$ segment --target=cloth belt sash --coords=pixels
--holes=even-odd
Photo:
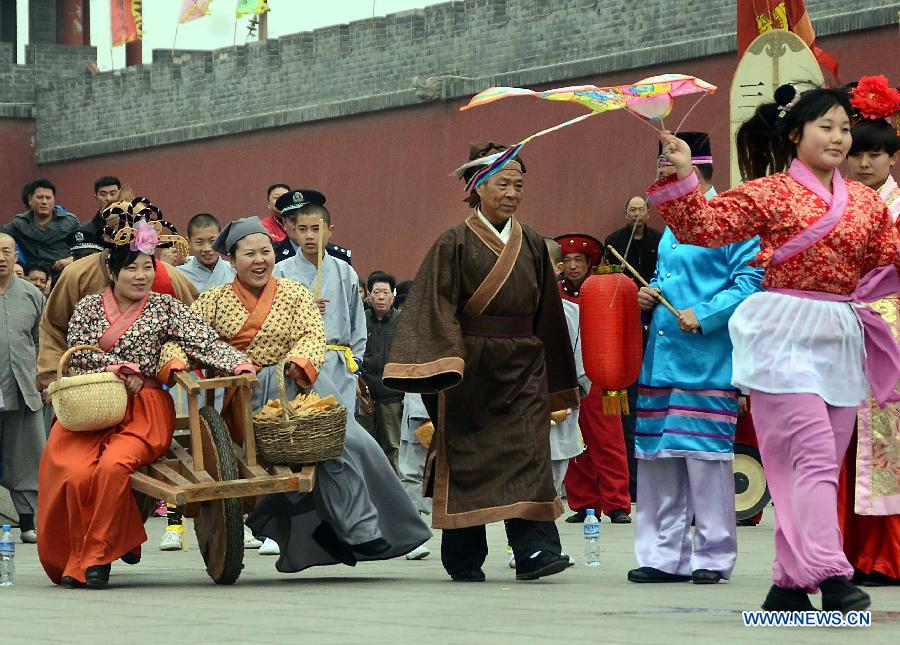
[[[460,321],[463,335],[473,336],[505,338],[520,338],[533,336],[533,321],[531,316],[501,316],[473,315],[461,314]]]
[[[853,293],[844,295],[821,292],[786,289],[769,289],[769,291],[810,299],[853,303],[863,329],[866,354],[866,374],[873,394],[880,407],[884,408],[887,403],[900,401],[900,394],[895,389],[900,377],[900,347],[893,335],[889,325],[876,311],[866,306],[865,303],[872,302],[900,293],[900,278],[892,264],[871,271],[862,278]]]
[[[357,372],[359,368],[355,360],[351,349],[349,346],[341,345],[334,345],[330,344],[326,346],[326,350],[329,350],[343,353],[348,371],[352,374]]]

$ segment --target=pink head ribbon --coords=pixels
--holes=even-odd
[[[819,179],[813,174],[811,170],[798,159],[794,159],[790,165],[789,174],[796,181],[822,199],[828,207],[827,212],[819,219],[776,249],[771,262],[772,266],[780,265],[811,247],[829,234],[837,225],[845,213],[848,200],[847,186],[838,169],[834,170],[832,181],[833,194],[829,192]]]
[[[135,226],[135,233],[130,245],[131,251],[139,251],[150,256],[154,253],[156,248],[159,243],[159,237],[155,228],[144,220],[140,220]]]

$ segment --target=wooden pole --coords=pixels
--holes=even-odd
[[[316,297],[317,299],[321,298],[322,288],[322,267],[324,238],[324,226],[325,224],[323,219],[319,219],[318,244],[317,266],[316,289]]]
[[[264,12],[258,15],[258,39],[261,43],[268,39],[268,12]]]
[[[620,264],[630,273],[644,286],[653,289],[642,276],[617,252],[615,248],[608,244],[606,248],[622,263]],[[671,305],[661,293],[656,292],[659,300],[669,311],[677,317],[679,316],[679,312]]]

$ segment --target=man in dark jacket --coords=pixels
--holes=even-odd
[[[75,215],[56,205],[56,188],[50,181],[45,179],[37,179],[23,188],[22,200],[29,210],[15,216],[11,222],[0,227],[0,232],[11,235],[25,257],[19,259],[29,264],[40,263],[50,265],[55,276],[73,261],[68,238],[81,226]]]
[[[70,240],[71,246],[90,244],[91,245],[101,245],[103,238],[103,229],[106,224],[101,214],[109,205],[120,200],[121,182],[116,176],[104,176],[94,182],[94,194],[97,204],[97,211],[93,218],[80,226],[73,239]],[[127,197],[129,202],[132,197]]]
[[[368,417],[363,424],[378,442],[399,477],[399,468],[398,464],[400,440],[400,433],[403,410],[403,393],[386,387],[382,383],[383,371],[399,317],[399,312],[392,308],[396,283],[394,276],[377,270],[368,277],[367,284],[371,308],[366,311],[367,340],[361,373],[375,404],[375,412],[374,419]]]
[[[623,256],[630,265],[636,269],[647,282],[653,279],[656,266],[657,251],[662,233],[646,225],[649,215],[647,199],[643,196],[638,195],[630,198],[626,204],[625,214],[626,226],[610,234],[606,239],[606,247],[611,246]],[[620,264],[616,257],[607,251],[606,258],[611,264]]]

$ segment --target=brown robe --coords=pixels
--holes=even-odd
[[[78,301],[88,295],[99,294],[111,283],[105,264],[105,253],[87,256],[72,263],[63,270],[46,303],[40,327],[38,365],[38,380],[42,388],[56,379],[56,372],[60,358],[68,348],[67,336],[68,324]],[[191,305],[199,294],[189,280],[173,267],[166,265],[176,298],[187,305]]]
[[[578,407],[578,394],[574,359],[555,276],[541,235],[514,219],[508,244],[504,246],[495,231],[475,214],[442,235],[430,250],[417,275],[401,315],[384,372],[384,385],[397,390],[421,393],[436,427],[426,468],[426,493],[433,497],[433,527],[438,528],[461,528],[514,518],[553,522],[563,511],[552,480],[549,437],[550,411]]]

